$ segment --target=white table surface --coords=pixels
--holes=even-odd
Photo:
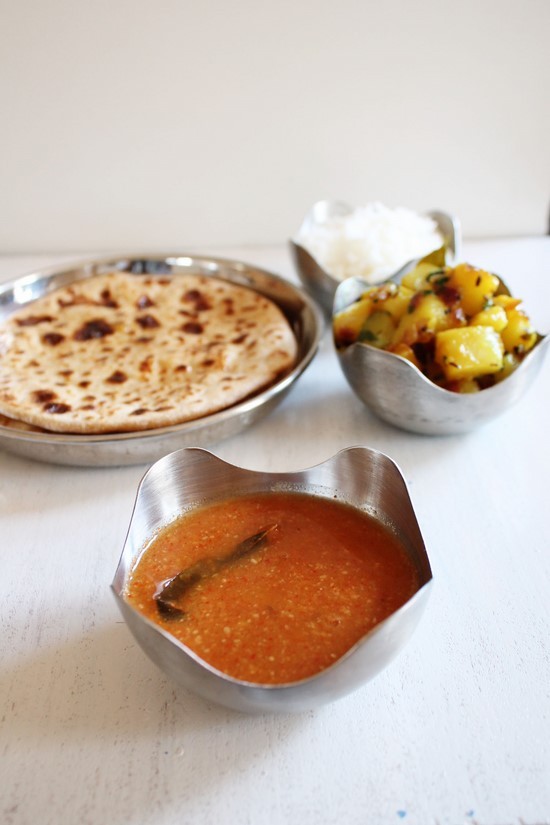
[[[0,824],[42,823],[206,823],[382,825],[539,825],[550,822],[550,548],[548,522],[550,506],[550,362],[546,364],[526,397],[500,418],[469,435],[433,438],[404,433],[374,419],[349,390],[326,335],[316,359],[279,407],[244,434],[210,447],[224,459],[252,469],[285,470],[309,467],[349,445],[366,444],[391,455],[404,471],[432,564],[435,582],[428,608],[409,646],[382,674],[352,695],[316,711],[293,715],[247,717],[210,704],[171,683],[140,651],[121,619],[109,587],[121,550],[143,466],[112,469],[73,468],[39,463],[0,451],[1,572],[0,779]],[[465,243],[463,259],[498,271],[526,306],[540,331],[550,331],[550,238]],[[296,280],[286,248],[215,249],[215,253],[247,260]],[[37,267],[82,256],[45,255],[0,257],[0,281],[16,277]]]

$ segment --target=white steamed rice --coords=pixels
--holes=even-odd
[[[378,282],[391,275],[408,261],[425,255],[442,245],[443,239],[434,220],[402,207],[391,209],[377,202],[357,208],[348,215],[332,218],[311,228],[306,234],[300,233],[297,238],[298,243],[308,250],[328,274],[339,280],[352,276],[359,277],[369,283]]]

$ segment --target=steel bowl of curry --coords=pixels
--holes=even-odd
[[[141,648],[170,678],[212,702],[243,712],[301,712],[338,699],[361,687],[387,665],[407,643],[425,607],[432,580],[429,559],[403,476],[395,463],[384,454],[366,447],[351,447],[314,467],[294,472],[258,472],[231,465],[204,449],[186,448],[167,455],[152,466],[140,483],[130,526],[112,587],[124,619]]]

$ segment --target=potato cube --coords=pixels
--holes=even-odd
[[[409,303],[407,311],[401,319],[391,343],[393,347],[397,344],[402,343],[410,346],[418,341],[426,342],[432,338],[437,331],[447,329],[455,323],[452,318],[448,308],[438,296],[431,292],[425,293],[420,292],[415,294]]]
[[[365,321],[359,333],[359,341],[366,343],[378,348],[383,348],[387,347],[391,340],[395,331],[395,323],[392,317],[389,313],[382,310],[376,310]]]
[[[469,394],[479,392],[480,390],[479,384],[477,383],[475,379],[464,379],[456,383],[456,392],[463,394]]]
[[[484,270],[478,269],[466,264],[459,264],[453,269],[449,271],[450,276],[449,285],[457,289],[461,297],[462,308],[467,316],[472,316],[481,311],[492,297],[500,285],[498,277]]]
[[[410,301],[414,294],[412,290],[400,285],[398,289],[395,293],[388,296],[378,307],[384,310],[390,314],[396,323],[400,321],[402,317],[407,311]]]
[[[475,378],[497,372],[503,367],[503,345],[500,336],[491,326],[468,326],[443,331],[436,334],[435,347],[435,361],[441,366],[447,380],[452,381]]]
[[[389,349],[391,352],[404,358],[409,361],[413,364],[419,369],[421,369],[421,365],[413,349],[409,346],[403,343],[399,343]]]
[[[358,339],[360,331],[365,321],[371,313],[373,306],[372,300],[367,297],[363,297],[351,305],[334,316],[333,323],[333,333],[335,342],[337,346],[346,346],[352,344]]]
[[[519,355],[526,353],[534,346],[537,340],[537,333],[533,328],[529,318],[523,311],[516,309],[512,309],[507,312],[508,322],[507,326],[502,330],[501,335],[506,352],[512,352]]]
[[[491,326],[495,331],[500,332],[508,325],[508,318],[505,310],[502,306],[494,305],[486,308],[472,317],[470,323],[473,326]]]
[[[493,299],[493,304],[504,308],[507,312],[515,308],[522,303],[522,298],[515,298],[509,295],[505,294],[501,294],[499,295],[495,295]]]
[[[431,288],[429,278],[430,275],[435,272],[441,272],[442,268],[431,263],[419,263],[415,268],[401,278],[401,285],[409,289],[413,292]]]

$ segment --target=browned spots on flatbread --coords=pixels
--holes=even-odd
[[[160,323],[152,314],[147,314],[136,318],[136,323],[144,329],[149,329],[156,328],[160,327]]]
[[[184,332],[195,335],[201,334],[204,330],[203,324],[196,322],[191,321],[185,323],[181,328]]]
[[[42,404],[53,401],[57,396],[56,392],[49,390],[37,390],[32,393],[33,400],[37,403]]]
[[[58,305],[61,309],[79,305],[87,304],[91,303],[87,297],[83,295],[76,297],[75,296],[73,291],[70,287],[67,291],[70,298],[58,298]]]
[[[225,315],[234,315],[235,313],[234,300],[230,296],[221,300],[225,308]]]
[[[59,414],[64,414],[70,411],[71,409],[70,405],[63,403],[54,402],[47,404],[43,407],[45,413],[58,415]]]
[[[120,370],[117,370],[111,374],[106,380],[108,383],[119,384],[126,382],[129,379],[126,373]]]
[[[192,289],[183,294],[182,301],[192,303],[195,312],[199,312],[208,310],[212,308],[212,304],[200,290],[196,289]]]
[[[193,302],[201,297],[201,293],[196,289],[192,289],[186,291],[182,296],[182,301],[187,302]]]
[[[35,326],[39,324],[53,321],[53,317],[49,315],[45,315],[37,316],[32,315],[24,318],[17,319],[16,322],[18,326],[22,327]]]
[[[100,305],[110,308],[118,308],[119,305],[116,300],[112,297],[110,289],[106,288],[100,294]]]
[[[77,293],[78,287],[85,288],[86,281],[76,286],[70,286],[66,288],[66,293],[68,297],[60,297],[56,300],[60,309],[81,306],[101,306],[116,309],[119,305],[112,295],[109,287],[103,288],[96,299],[85,293]]]
[[[146,294],[143,294],[137,299],[136,304],[137,309],[146,309],[151,307],[155,305],[154,301]]]
[[[51,346],[56,346],[65,340],[65,336],[60,333],[52,332],[45,334],[42,338],[43,342]]]
[[[99,339],[114,333],[114,328],[108,322],[101,318],[94,318],[83,324],[73,335],[73,339],[77,341],[85,341]]]

